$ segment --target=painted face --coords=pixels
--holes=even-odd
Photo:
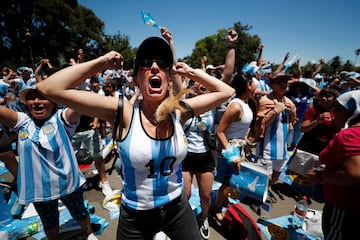
[[[27,94],[26,100],[27,98],[27,104],[29,112],[35,119],[42,120],[49,118],[52,114],[55,108],[56,108],[56,104],[52,102],[46,98],[36,91],[32,91]]]

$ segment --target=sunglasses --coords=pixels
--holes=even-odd
[[[167,61],[165,61],[161,59],[154,59],[152,60],[147,58],[143,58],[145,59],[142,59],[137,62],[139,66],[143,69],[148,69],[152,67],[153,62],[156,62],[159,67],[160,68],[167,71],[168,70],[170,69],[171,65],[172,64]]]

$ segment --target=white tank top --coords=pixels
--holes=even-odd
[[[139,210],[149,210],[165,204],[181,195],[183,187],[181,164],[187,153],[187,141],[181,123],[174,113],[172,117],[174,128],[173,135],[166,139],[155,139],[149,136],[144,129],[141,120],[139,105],[135,102],[131,125],[129,131],[125,138],[120,143],[120,152],[122,168],[123,186],[122,203],[129,208]]]
[[[253,118],[253,113],[248,104],[246,103],[242,100],[238,98],[235,98],[230,101],[228,108],[231,104],[235,104],[237,103],[241,105],[243,111],[243,115],[241,120],[240,121],[232,122],[230,125],[224,132],[228,140],[233,139],[246,139],[247,135],[251,122]]]

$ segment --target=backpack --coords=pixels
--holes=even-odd
[[[83,165],[91,164],[93,162],[93,158],[90,155],[89,151],[84,148],[82,148],[77,151],[76,152],[76,157],[78,164]]]
[[[248,240],[261,240],[261,233],[259,228],[256,223],[251,216],[238,202],[229,206],[226,211],[223,220],[222,225],[225,235],[227,239]]]

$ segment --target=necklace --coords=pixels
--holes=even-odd
[[[146,112],[141,103],[140,104],[140,108],[142,111],[144,115],[152,125],[156,126],[160,123],[155,119],[154,115],[152,115],[147,112]]]

